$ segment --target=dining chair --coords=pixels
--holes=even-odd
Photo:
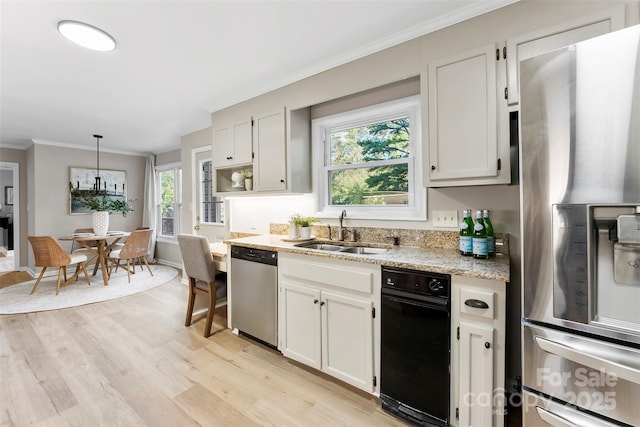
[[[98,258],[96,254],[80,244],[75,239],[72,243],[70,254],[83,254],[87,256],[88,260],[85,264],[86,265],[93,263],[95,263],[93,275],[95,275],[100,264],[96,262]],[[84,243],[95,251],[97,250],[98,241],[92,240],[85,240]],[[81,233],[94,233],[93,228],[78,228],[74,230],[74,234]]]
[[[65,251],[56,239],[51,236],[28,236],[28,239],[31,244],[34,254],[36,267],[43,267],[39,276],[31,292],[32,295],[38,286],[45,272],[48,267],[59,267],[58,273],[56,295],[58,295],[61,285],[61,278],[63,274],[65,282],[63,286],[67,286],[67,274],[66,267],[75,264],[76,266],[76,276],[80,268],[84,274],[89,286],[91,283],[84,263],[87,261],[87,256],[83,254],[70,254]]]
[[[128,277],[128,281],[130,284],[131,273],[135,273],[135,263],[136,259],[142,260],[146,266],[151,276],[154,276],[145,257],[150,253],[149,248],[149,243],[153,229],[142,229],[133,231],[129,236],[122,247],[109,252],[108,257],[111,262],[109,270],[109,278],[115,265],[116,270],[121,265],[119,261],[126,261],[126,265]],[[133,261],[133,272],[130,268]]]
[[[185,322],[185,326],[190,326],[191,324],[196,295],[203,295],[208,297],[208,307],[204,337],[211,336],[211,330],[217,298],[226,296],[227,289],[226,278],[223,279],[224,274],[218,276],[208,240],[205,236],[201,236],[181,234],[177,236],[184,267],[184,273],[187,277],[189,282],[189,298]]]

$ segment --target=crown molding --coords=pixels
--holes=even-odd
[[[33,145],[44,145],[83,150],[91,151],[95,151],[97,147],[92,147],[84,145],[80,145],[53,141],[37,139],[33,139]],[[144,153],[127,151],[121,150],[117,150],[106,148],[106,149],[101,146],[99,151],[102,153],[109,153],[125,155],[144,157],[153,153]]]
[[[259,88],[249,96],[248,93],[237,96],[230,96],[209,106],[209,111],[214,112],[265,94],[317,74],[321,73],[383,50],[420,37],[439,30],[518,2],[522,0],[496,0],[494,1],[477,1],[466,7],[408,28],[389,37],[366,44],[343,54],[313,65],[294,74],[290,74]]]

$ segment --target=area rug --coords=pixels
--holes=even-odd
[[[36,280],[21,283],[0,289],[0,314],[13,314],[52,310],[78,306],[122,297],[148,290],[166,283],[178,275],[178,269],[162,265],[152,265],[153,276],[150,276],[146,268],[141,272],[138,267],[136,274],[131,275],[131,283],[128,283],[126,270],[120,269],[112,274],[108,286],[104,286],[100,272],[95,276],[90,276],[91,282],[90,287],[81,273],[78,280],[61,289],[59,295],[55,295],[57,279],[57,274],[43,279],[33,295],[29,294]]]

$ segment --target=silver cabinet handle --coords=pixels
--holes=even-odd
[[[640,385],[640,352],[606,344],[583,340],[578,338],[568,338],[555,341],[536,335],[535,340],[538,346],[543,350],[547,352],[564,358],[596,370],[603,370],[614,374],[618,377]]]
[[[552,426],[557,427],[615,427],[615,425],[604,420],[592,418],[591,416],[585,415],[575,411],[568,412],[561,415],[555,412],[552,412],[537,405],[535,408],[540,419]]]
[[[475,308],[484,309],[488,309],[489,305],[485,302],[477,299],[467,299],[464,304],[470,307]]]
[[[544,421],[548,424],[555,427],[581,427],[571,422],[560,416],[538,406],[536,406],[536,410],[540,419]]]

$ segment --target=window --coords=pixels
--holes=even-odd
[[[426,191],[420,184],[421,171],[420,162],[420,128],[419,97],[415,96],[317,119],[313,121],[316,170],[321,171],[316,181],[318,193],[318,216],[336,216],[345,208],[352,213],[351,217],[378,219],[406,219],[424,220]]]
[[[200,180],[201,184],[200,191],[200,217],[203,223],[207,223],[224,224],[224,200],[220,197],[214,197],[212,194],[212,190],[213,180],[212,179],[213,169],[211,160],[200,161]]]
[[[159,201],[158,208],[159,209],[157,230],[159,230],[158,236],[175,239],[179,232],[181,200],[181,168],[177,166],[166,166],[156,168],[158,189],[159,193],[157,200]]]

